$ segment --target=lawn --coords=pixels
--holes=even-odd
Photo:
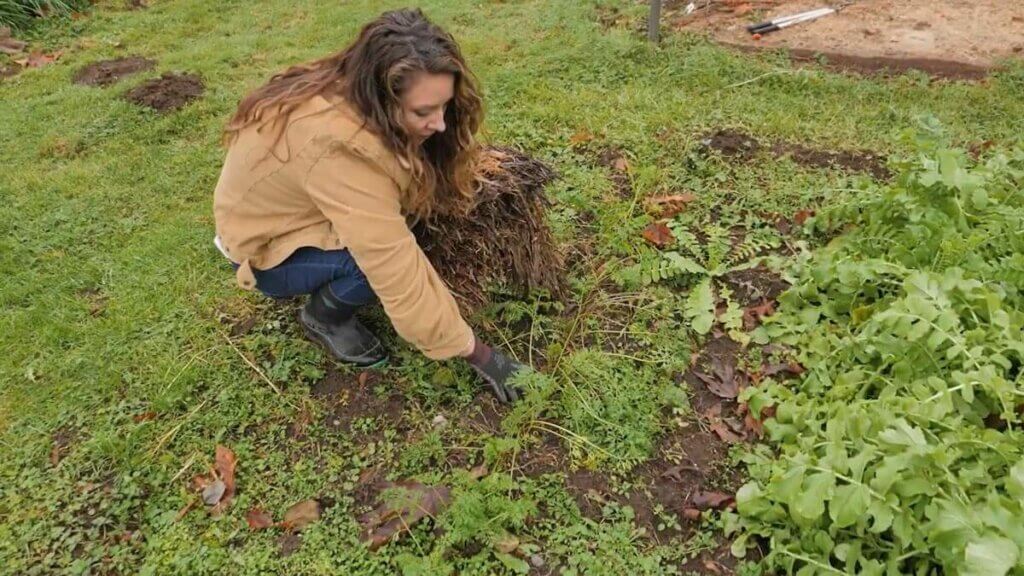
[[[212,193],[223,157],[219,131],[242,95],[286,66],[339,50],[391,1],[155,1],[144,11],[110,0],[80,18],[48,20],[25,35],[41,48],[64,51],[57,62],[0,81],[0,460],[0,572],[7,574],[708,574],[798,570],[803,574],[916,570],[995,574],[1022,570],[1024,537],[1013,521],[1024,501],[1020,399],[1023,251],[1020,189],[1024,157],[1012,147],[1024,128],[1024,70],[1019,65],[976,83],[933,81],[922,74],[870,79],[790,64],[782,55],[740,55],[691,35],[670,33],[653,48],[640,31],[646,7],[627,0],[432,0],[417,3],[456,36],[485,91],[487,142],[516,147],[556,168],[549,222],[566,255],[567,297],[515,299],[499,289],[471,324],[540,369],[524,383],[531,393],[512,410],[494,405],[461,363],[432,363],[398,341],[379,314],[371,318],[395,350],[388,368],[363,375],[333,364],[296,327],[296,303],[278,304],[236,288],[231,270],[213,246]],[[385,483],[411,480],[450,491],[448,504],[402,537],[372,552],[362,541],[361,515],[375,507]],[[176,112],[156,113],[124,100],[130,88],[171,71],[198,74],[206,86],[200,98]],[[218,444],[236,456],[236,495],[219,515],[203,505],[193,479],[210,474]],[[72,75],[85,64],[131,54],[154,59],[156,67],[104,88],[73,84]],[[290,505],[315,499],[323,513],[303,529],[249,527],[246,514],[258,508],[280,521]],[[980,150],[980,166],[949,150]],[[659,211],[669,223],[650,226]]]

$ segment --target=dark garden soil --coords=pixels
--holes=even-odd
[[[148,81],[130,91],[126,96],[129,101],[141,106],[148,107],[161,112],[173,111],[183,107],[203,94],[205,87],[200,77],[193,74],[185,74],[165,73],[160,78]]]
[[[706,135],[701,142],[708,148],[714,150],[724,157],[739,161],[751,161],[765,154],[778,158],[788,158],[795,163],[808,168],[821,169],[835,169],[851,172],[866,173],[879,180],[891,178],[891,173],[886,166],[885,156],[869,151],[832,151],[820,150],[795,143],[778,140],[764,145],[755,137],[739,130],[725,128]]]
[[[85,85],[105,87],[113,84],[130,75],[154,68],[156,61],[137,56],[130,56],[109,60],[99,61],[88,65],[77,71],[73,78],[73,83]]]
[[[753,268],[734,271],[725,274],[722,279],[732,291],[732,295],[737,304],[744,308],[760,304],[765,301],[774,301],[783,292],[789,288],[789,284],[777,273],[763,266],[758,266]]]
[[[339,372],[331,369],[325,378],[313,385],[311,391],[314,398],[323,401],[329,412],[325,425],[332,430],[353,431],[353,426],[357,421],[368,418],[376,420],[372,434],[384,427],[402,428],[403,422],[404,400],[401,392],[394,388],[386,374],[378,371],[367,370],[356,373]],[[379,387],[383,390],[384,396],[378,396],[374,390]],[[356,436],[364,436],[365,432],[355,430]]]

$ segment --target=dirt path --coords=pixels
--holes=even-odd
[[[822,7],[830,4],[822,0],[713,0],[705,9],[703,0],[696,0],[697,11],[689,15],[682,14],[689,0],[678,0],[671,3],[670,22],[678,29],[709,32],[717,41],[747,50],[774,48],[789,48],[796,59],[808,59],[817,54],[825,55],[833,65],[863,71],[919,69],[941,77],[977,77],[1009,58],[1024,57],[1024,3],[999,0],[860,0],[835,14],[764,36],[756,41],[744,28],[751,23]]]

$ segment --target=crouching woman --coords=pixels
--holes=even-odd
[[[243,99],[225,131],[228,152],[214,197],[217,246],[235,267],[238,284],[276,298],[310,295],[299,317],[305,332],[341,361],[369,367],[388,358],[381,341],[354,315],[359,308],[379,301],[398,334],[432,359],[465,358],[502,402],[516,401],[519,392],[509,384],[510,377],[523,367],[480,340],[460,314],[456,302],[417,243],[406,221],[430,217],[431,213],[463,210],[473,202],[473,164],[480,148],[474,137],[482,120],[482,105],[473,79],[454,39],[416,10],[389,11],[365,26],[354,42],[339,53],[280,72]]]

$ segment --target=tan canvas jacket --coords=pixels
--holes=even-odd
[[[412,181],[405,164],[386,148],[380,138],[364,127],[360,116],[346,102],[317,96],[292,113],[281,140],[273,144],[278,131],[268,126],[261,133],[253,126],[244,130],[230,147],[214,195],[215,228],[226,255],[239,266],[236,280],[246,290],[255,287],[254,270],[272,269],[300,247],[310,246],[328,250],[347,248],[373,288],[399,335],[433,360],[469,354],[472,347],[473,333],[462,317],[454,299],[418,245],[402,212],[400,194]]]

